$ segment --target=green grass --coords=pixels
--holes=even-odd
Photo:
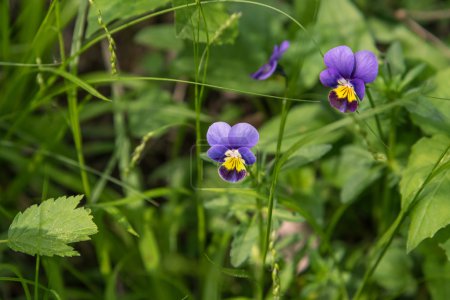
[[[0,299],[394,299],[447,299],[450,295],[448,276],[450,251],[448,190],[450,185],[450,107],[448,39],[448,18],[437,12],[447,9],[443,1],[401,1],[397,3],[342,0],[266,0],[262,1],[228,0],[195,1],[175,0],[135,1],[103,0],[59,0],[26,2],[0,1],[0,180]],[[47,199],[79,194],[86,195],[81,204],[92,214],[98,231],[90,240],[73,244],[80,257],[27,256],[8,247],[8,230],[16,214]],[[379,57],[379,75],[369,86],[356,114],[340,114],[328,105],[328,90],[319,83],[319,73],[324,69],[323,54],[337,45],[349,45],[354,51],[371,50]],[[254,149],[258,160],[243,183],[229,184],[219,178],[216,164],[207,158],[206,131],[215,121],[252,123],[259,131],[260,141]],[[289,39],[291,46],[280,61],[287,77],[276,75],[262,82],[249,78],[269,58],[274,45]],[[26,229],[37,232],[31,246],[45,233],[40,226]],[[407,21],[393,18],[398,8],[405,9]],[[423,40],[422,31],[432,32],[436,39]],[[417,11],[426,11],[427,19],[423,21]],[[289,225],[293,232],[282,235]]]

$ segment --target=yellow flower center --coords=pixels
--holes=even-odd
[[[347,99],[348,102],[352,102],[357,100],[357,96],[353,87],[348,81],[344,80],[339,80],[339,85],[334,90],[334,91],[339,99]]]
[[[238,150],[227,150],[225,154],[226,155],[224,163],[222,165],[228,170],[235,170],[239,172],[243,170],[246,170],[245,165],[245,161],[240,154]]]

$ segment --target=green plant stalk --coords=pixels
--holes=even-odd
[[[400,227],[400,226],[409,214],[412,209],[418,202],[419,196],[425,187],[430,181],[433,177],[436,170],[437,171],[442,160],[450,149],[450,144],[437,160],[432,169],[415,195],[413,199],[407,208],[403,209],[399,214],[396,219],[382,237],[378,241],[375,246],[374,253],[377,253],[381,247],[383,247],[380,253],[372,266],[366,270],[365,275],[364,273],[363,281],[359,287],[353,299],[358,300],[361,296],[364,289],[377,267],[386,252],[393,240]]]
[[[272,217],[274,202],[275,192],[278,176],[282,165],[280,159],[282,142],[289,108],[289,104],[286,99],[283,99],[282,106],[281,117],[278,136],[275,157],[275,162],[273,175],[269,193],[268,204],[268,218],[263,247],[263,268],[266,260],[268,249],[271,231],[272,221]],[[287,86],[286,89],[287,92]]]
[[[202,139],[201,130],[201,121],[200,123],[202,99],[204,90],[204,86],[201,86],[200,90],[197,84],[194,89],[195,104],[194,102],[195,110],[196,147],[197,182],[196,180],[197,188],[201,188],[201,184],[203,179],[203,163],[200,156],[201,152],[201,143]],[[201,2],[197,0],[195,3],[200,12],[197,19],[197,26],[194,26],[192,18],[190,20],[193,28],[197,28],[196,33],[194,30],[193,42],[195,73],[195,82],[198,82],[200,77],[201,67],[199,60],[200,21],[204,22],[207,41],[206,50],[207,56],[204,69],[203,68],[202,81],[204,82],[206,78],[207,64],[209,56],[209,38],[207,28],[207,24],[202,7]],[[199,254],[203,253],[205,248],[206,227],[205,222],[205,212],[202,199],[198,193],[196,196],[196,206],[198,222],[198,232]]]
[[[77,89],[75,86],[73,89],[69,90],[67,95],[68,97],[69,117],[78,159],[83,187],[88,201],[90,201],[91,196],[91,192],[87,174],[85,170],[85,164],[83,152],[80,122],[79,121],[77,98]],[[75,26],[71,49],[71,55],[79,51],[84,30],[84,25],[86,20],[86,16],[88,4],[87,0],[83,0],[80,4]],[[78,55],[75,59],[70,62],[69,67],[71,73],[75,75],[77,73]]]
[[[399,110],[398,108],[394,108],[391,112],[391,121],[389,133],[388,142],[387,156],[389,168],[388,170],[395,172],[395,153],[397,138],[397,130],[395,125],[393,125],[397,123],[397,117]],[[384,219],[385,220],[391,221],[394,216],[392,213],[393,209],[392,205],[391,196],[392,195],[391,190],[389,187],[389,179],[386,175],[385,180],[383,200],[383,204],[384,212],[391,212],[386,215]]]
[[[375,120],[377,129],[379,136],[379,137],[383,142],[383,132],[381,127],[381,123],[379,119],[378,115],[376,115],[374,116]],[[370,89],[366,89],[366,93],[370,104],[373,110],[376,106],[375,105],[371,94]]]
[[[40,258],[40,254],[36,255],[35,273],[35,277],[34,292],[34,300],[38,300],[39,282],[39,274]]]

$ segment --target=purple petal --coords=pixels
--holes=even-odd
[[[354,79],[349,82],[353,85],[353,86],[356,93],[359,99],[360,100],[362,101],[365,95],[365,84],[363,80],[359,79]]]
[[[229,170],[223,166],[220,166],[218,170],[218,172],[221,178],[226,181],[234,183],[238,182],[243,180],[247,174],[247,172],[246,170],[242,170],[239,172],[234,169],[233,170]]]
[[[347,103],[346,99],[339,99],[337,96],[336,92],[332,91],[331,90],[328,97],[330,105],[335,108],[341,112],[345,112],[347,107]]]
[[[321,83],[325,86],[332,87],[336,87],[338,83],[337,81],[342,78],[341,77],[341,76],[336,69],[332,68],[327,68],[329,69],[326,69],[320,73],[320,79]]]
[[[215,145],[208,149],[207,153],[208,157],[215,161],[219,162],[223,162],[225,157],[225,153],[228,149],[228,148],[222,145]]]
[[[353,112],[357,109],[358,105],[358,101],[357,100],[350,102],[349,103],[347,99],[341,99],[337,97],[336,93],[333,89],[329,94],[329,99],[330,105],[338,110],[343,113],[352,112]]]
[[[352,112],[356,111],[356,110],[358,106],[358,101],[351,101],[353,102],[348,102],[347,104],[347,108],[345,112]]]
[[[333,48],[327,52],[324,56],[324,61],[325,65],[329,68],[333,68],[337,70],[341,76],[347,79],[351,76],[354,68],[355,62],[355,58],[353,53],[351,49],[347,46],[340,46]]]
[[[251,165],[255,163],[256,161],[256,157],[249,148],[243,147],[242,147],[238,149],[238,150],[244,160],[246,165]]]
[[[258,80],[264,80],[268,78],[275,72],[277,65],[277,61],[275,60],[270,60],[269,63],[265,64],[254,73],[252,74],[251,75],[252,78]]]
[[[270,60],[277,60],[281,59],[282,55],[286,52],[290,45],[289,41],[285,40],[278,46],[274,46],[274,49],[271,57]]]
[[[362,51],[355,52],[355,69],[352,78],[358,78],[362,80],[366,83],[369,83],[374,81],[378,73],[378,62],[375,54],[367,50]]]
[[[247,123],[239,123],[233,126],[232,126],[229,132],[228,137],[229,145],[233,148],[238,148],[245,147],[250,148],[254,146],[258,143],[259,139],[259,134],[257,130],[251,125]]]
[[[228,137],[231,127],[230,125],[224,122],[214,122],[209,128],[207,132],[207,140],[210,146],[219,145],[227,145],[228,143]]]

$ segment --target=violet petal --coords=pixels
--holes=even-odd
[[[251,165],[255,163],[256,161],[256,157],[249,148],[245,147],[242,147],[238,149],[238,150],[244,160],[246,165]]]
[[[233,126],[232,126],[229,132],[228,137],[229,146],[233,148],[237,148],[244,147],[250,148],[254,146],[258,143],[259,139],[259,134],[255,127],[247,123],[239,123]]]
[[[228,145],[228,137],[231,127],[230,125],[224,122],[214,122],[209,128],[207,132],[207,140],[210,146],[219,145]]]
[[[337,80],[341,79],[341,76],[337,70],[333,68],[328,68],[326,69],[320,73],[320,79],[321,83],[325,86],[332,87],[336,87],[338,84]]]
[[[360,100],[362,101],[365,95],[365,85],[363,80],[359,79],[354,79],[350,81],[350,82],[353,86],[356,93],[359,99]]]
[[[208,157],[215,161],[219,162],[223,162],[225,157],[225,153],[228,149],[228,148],[222,145],[215,145],[208,149],[207,153]]]
[[[251,76],[253,79],[260,80],[264,80],[268,78],[275,72],[277,66],[277,62],[276,60],[272,60],[268,63],[259,68],[255,73],[251,74]]]
[[[355,53],[355,68],[353,73],[352,78],[358,78],[362,80],[366,83],[369,83],[374,81],[378,73],[378,62],[375,54],[367,50],[362,50],[364,51],[359,51]]]
[[[336,69],[343,78],[349,79],[352,74],[355,64],[355,58],[353,53],[351,49],[347,46],[339,46],[334,48],[333,48],[327,52],[324,56],[324,62],[327,67]]]
[[[347,106],[347,100],[345,99],[339,99],[337,96],[336,92],[332,90],[329,94],[328,98],[329,100],[330,105],[341,112],[346,112]]]
[[[279,46],[275,46],[271,57],[270,60],[276,60],[278,61],[287,50],[290,46],[290,45],[289,41],[285,40]]]
[[[246,177],[247,173],[247,171],[245,170],[241,170],[239,173],[237,170],[233,169],[234,170],[229,170],[223,166],[220,166],[218,170],[218,172],[221,178],[226,181],[234,183],[241,181]]]
[[[351,101],[353,102],[348,102],[347,105],[345,113],[346,112],[355,112],[358,106],[358,101]]]

